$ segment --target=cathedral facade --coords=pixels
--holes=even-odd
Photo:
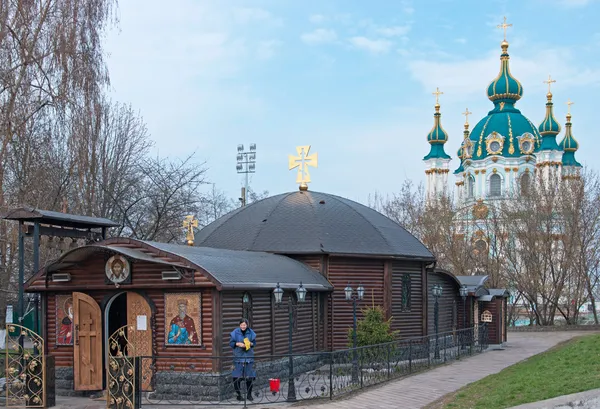
[[[562,179],[578,177],[582,165],[574,158],[579,145],[571,131],[570,101],[563,136],[559,137],[561,126],[554,115],[550,85],[554,82],[549,75],[545,117],[538,126],[523,115],[516,105],[523,95],[523,85],[510,73],[508,43],[505,38],[501,44],[500,71],[487,87],[487,97],[493,104],[493,108],[471,130],[468,121],[469,110],[463,113],[467,119],[464,126],[463,139],[457,154],[459,165],[455,170],[450,169],[451,156],[446,153],[444,147],[449,137],[441,124],[440,104],[437,98],[441,92],[437,89],[434,119],[434,125],[427,137],[430,147],[429,155],[424,156],[427,194],[428,198],[451,193],[448,177],[451,170],[456,175],[454,193],[457,205],[468,206],[480,201],[490,202],[519,192],[534,180],[534,175],[538,175],[549,182],[553,178]]]

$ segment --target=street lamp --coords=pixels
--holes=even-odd
[[[468,294],[468,290],[466,286],[462,285],[459,290],[460,296],[462,297],[463,303],[463,324],[461,334],[462,345],[462,349],[466,349],[465,345],[464,338],[466,335],[466,299]]]
[[[248,176],[251,173],[255,173],[256,169],[256,143],[251,143],[249,147],[249,151],[244,151],[244,145],[240,143],[237,147],[236,164],[236,170],[238,174],[245,174],[245,185],[242,189],[242,194],[240,200],[243,206],[245,206],[247,202],[247,193],[249,185]]]
[[[353,305],[353,367],[352,378],[355,383],[358,379],[357,345],[357,302],[363,299],[365,291],[364,287],[360,283],[357,288],[355,296],[352,288],[349,283],[348,286],[344,289],[345,297],[347,301],[351,301]]]
[[[307,291],[301,283],[300,284],[295,291],[298,302],[295,306],[292,302],[292,295],[288,296],[288,310],[289,318],[288,337],[289,347],[288,351],[289,357],[289,369],[288,390],[287,401],[291,402],[296,401],[296,395],[294,378],[293,359],[293,352],[292,339],[294,322],[293,321],[293,315],[294,309],[298,309],[299,305],[305,302]],[[284,292],[279,283],[277,283],[276,287],[273,291],[276,306],[279,308],[283,306],[283,296]]]
[[[439,353],[438,334],[439,309],[438,299],[442,296],[443,289],[441,285],[435,283],[432,288],[432,294],[435,298],[434,313],[434,321],[436,338],[435,345],[435,352],[434,359],[439,359],[440,357]]]

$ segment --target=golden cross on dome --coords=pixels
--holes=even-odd
[[[300,184],[300,190],[304,191],[308,190],[308,185],[306,184],[311,182],[308,166],[318,167],[318,153],[309,154],[311,146],[309,145],[295,147],[298,155],[298,156],[289,155],[289,171],[298,167],[298,172],[296,182]]]
[[[466,116],[466,122],[464,123],[468,124],[468,116],[473,113],[469,111],[467,107],[465,111],[466,112],[461,113]]]
[[[506,41],[506,36],[507,28],[513,26],[513,24],[507,24],[507,20],[506,16],[504,16],[504,20],[502,24],[498,25],[497,24],[497,28],[502,28],[504,31],[504,41]]]
[[[431,94],[436,96],[436,104],[439,104],[439,95],[445,94],[439,90],[439,87],[436,87],[436,91]]]
[[[557,81],[552,79],[550,73],[547,80],[543,81],[545,83],[548,85],[548,93],[551,93],[551,84],[553,83],[557,83],[555,82]]]
[[[191,215],[189,215],[184,217],[183,224],[183,228],[187,230],[186,235],[187,245],[192,246],[194,242],[194,232],[193,228],[198,226],[198,220],[193,217],[195,216]]]
[[[568,115],[572,114],[570,112],[571,105],[572,105],[575,103],[569,100],[571,99],[569,99],[566,104],[568,105]]]

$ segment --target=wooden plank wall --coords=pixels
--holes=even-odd
[[[428,304],[428,331],[430,335],[435,335],[434,316],[435,301],[431,289],[434,284],[441,284],[443,289],[442,296],[438,299],[439,307],[439,332],[448,332],[454,330],[454,324],[458,329],[458,313],[462,308],[462,300],[459,294],[459,285],[450,277],[445,274],[436,272],[428,272],[428,286],[427,290]]]
[[[500,326],[502,322],[500,315],[500,304],[503,300],[496,298],[489,302],[482,302],[480,305],[480,309],[479,313],[481,319],[481,314],[487,310],[492,314],[493,320],[492,322],[487,324],[488,332],[488,340],[489,344],[500,344],[503,342],[500,338]]]
[[[262,355],[288,354],[289,324],[289,317],[287,303],[290,292],[285,292],[281,307],[275,306],[271,291],[249,291],[252,298],[253,322],[253,328],[257,335],[257,345],[254,353]],[[298,319],[297,330],[293,335],[293,353],[304,353],[317,351],[318,345],[318,339],[323,339],[322,330],[317,324],[319,300],[323,296],[318,293],[308,292],[305,303],[299,307],[297,314]],[[221,350],[222,356],[230,356],[232,351],[228,344],[231,331],[238,327],[242,312],[242,291],[222,292],[222,336],[223,344]]]
[[[423,336],[423,315],[424,311],[423,300],[422,263],[402,261],[394,261],[392,267],[392,329],[400,331],[398,335],[402,338],[416,337]],[[409,273],[411,280],[411,306],[410,311],[402,311],[402,276]]]
[[[362,308],[369,306],[384,306],[384,260],[335,257],[331,256],[328,260],[328,277],[334,288],[331,305],[332,339],[331,345],[333,349],[343,349],[348,347],[348,330],[353,326],[353,310],[352,303],[345,300],[344,288],[350,283],[355,291],[359,284],[362,284],[366,291],[364,300],[357,305],[357,316],[359,320],[362,316]]]

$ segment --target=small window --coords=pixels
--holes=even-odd
[[[520,184],[521,194],[525,195],[529,193],[530,188],[531,178],[530,174],[526,172],[521,176],[520,180]]]
[[[251,328],[253,323],[252,310],[252,300],[251,295],[247,292],[246,291],[243,295],[242,300],[242,317],[246,319],[247,319],[250,324]]]
[[[499,174],[493,174],[490,178],[490,196],[501,196],[501,188],[502,180]]]
[[[293,329],[292,327],[293,332],[297,332],[298,330],[298,300],[295,292],[290,292],[288,297],[291,297],[292,309],[292,315]]]
[[[403,274],[402,279],[402,292],[401,307],[401,311],[405,311],[407,312],[411,310],[411,279],[410,274]]]
[[[475,181],[473,176],[469,176],[468,181],[468,187],[467,185],[468,193],[468,197],[473,199],[474,195]]]

